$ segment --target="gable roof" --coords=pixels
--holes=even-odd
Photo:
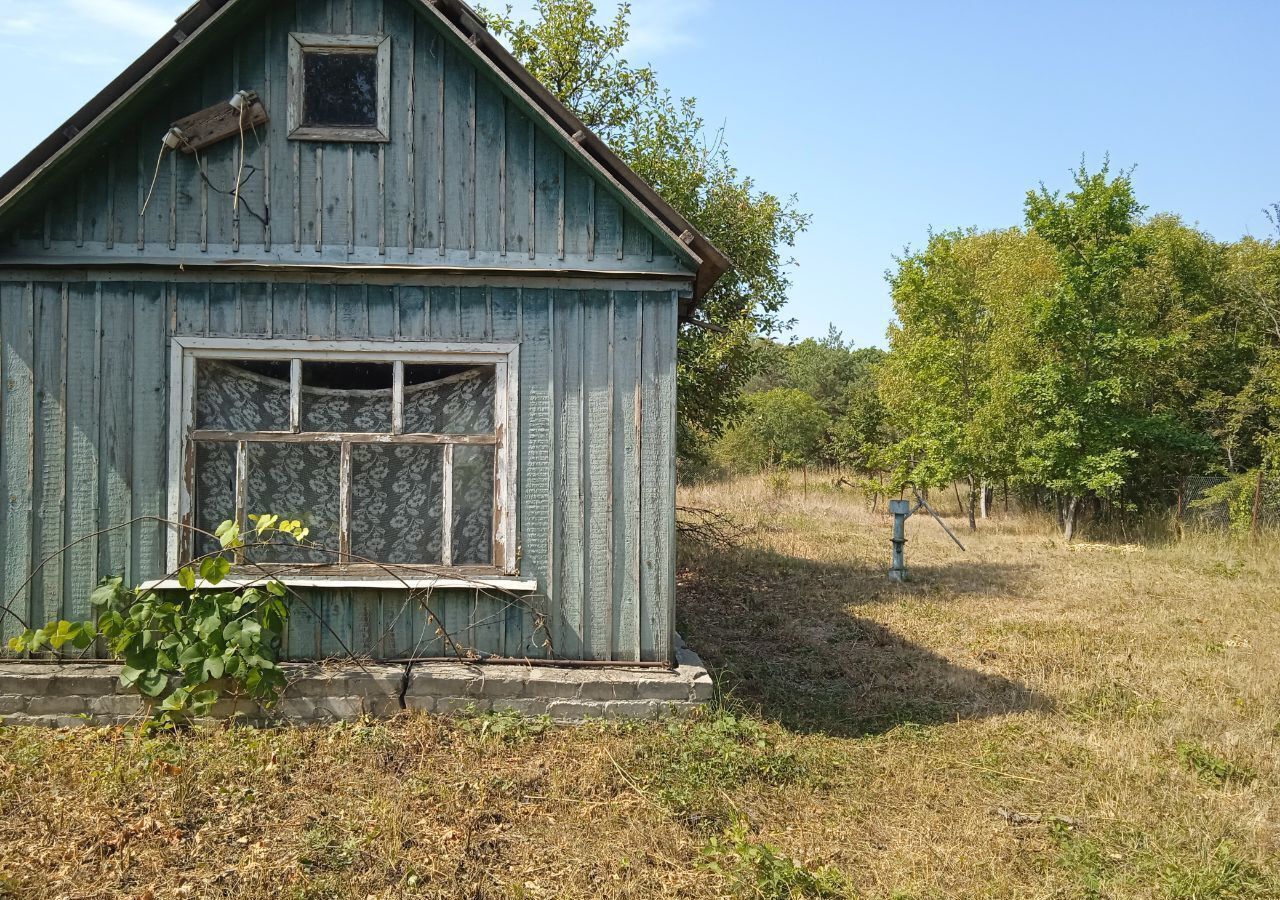
[[[666,233],[696,266],[694,298],[695,304],[733,264],[723,254],[614,153],[491,35],[468,5],[460,0],[410,0],[411,4],[475,51],[480,63],[518,94],[590,168],[612,181],[658,229]],[[145,83],[186,45],[246,0],[200,0],[179,16],[174,27],[77,112],[0,178],[0,212],[13,205],[30,189],[48,167],[66,155],[136,89]]]

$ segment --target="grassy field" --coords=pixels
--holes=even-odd
[[[910,521],[907,587],[886,584],[887,522],[852,495],[814,481],[808,493],[752,480],[689,491],[684,502],[727,510],[751,529],[738,551],[686,551],[680,578],[680,628],[716,670],[724,697],[718,709],[691,722],[558,728],[503,716],[425,718],[297,731],[207,730],[148,739],[123,730],[42,731],[0,727],[0,896],[84,898],[684,897],[1051,898],[1277,898],[1280,886],[1280,544],[1198,535],[1175,541],[1090,537],[1067,547],[1047,524],[1016,517],[984,521],[963,554],[927,518]]]

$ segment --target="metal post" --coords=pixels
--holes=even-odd
[[[912,513],[911,501],[905,500],[891,500],[889,504],[890,510],[894,517],[892,545],[892,559],[889,580],[895,583],[902,583],[906,581],[907,575],[905,564],[905,545],[907,541],[905,535],[905,521]]]

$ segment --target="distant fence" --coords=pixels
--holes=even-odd
[[[1258,528],[1280,528],[1280,477],[1263,478],[1260,483],[1256,476],[1239,476],[1235,478],[1219,476],[1190,476],[1184,480],[1178,499],[1176,511],[1179,520],[1189,525],[1208,528],[1250,528],[1256,518]]]

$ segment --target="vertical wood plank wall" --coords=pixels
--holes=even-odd
[[[578,162],[528,108],[407,0],[299,0],[270,4],[230,41],[211,46],[190,76],[172,76],[148,89],[100,147],[85,149],[62,182],[0,238],[0,251],[11,260],[123,260],[157,262],[271,261],[284,263],[490,266],[689,274],[691,267],[621,196],[613,185]],[[287,43],[290,32],[347,33],[352,29],[389,34],[392,44],[390,140],[385,144],[290,141],[287,132]],[[239,170],[240,141],[234,138],[208,147],[197,156],[172,153],[156,168],[161,141],[173,121],[228,98],[239,89],[257,90],[272,121],[245,136],[244,186],[235,212],[231,194]]]
[[[672,292],[535,288],[169,281],[6,280],[0,270],[0,548],[0,603],[30,623],[89,616],[88,596],[100,576],[123,573],[130,583],[164,575],[164,530],[155,522],[139,522],[84,540],[23,586],[32,568],[66,544],[139,517],[165,515],[167,498],[169,341],[177,334],[417,340],[517,341],[521,344],[518,508],[521,576],[538,580],[541,592],[526,607],[471,591],[439,592],[432,605],[460,644],[500,655],[542,657],[551,653],[536,625],[542,615],[556,655],[581,659],[667,660],[674,628],[675,358],[677,304]],[[446,649],[421,610],[406,608],[402,591],[313,592],[293,610],[287,650],[294,659],[339,655],[343,645],[370,656],[441,655]],[[20,626],[0,613],[0,637],[7,639]]]

